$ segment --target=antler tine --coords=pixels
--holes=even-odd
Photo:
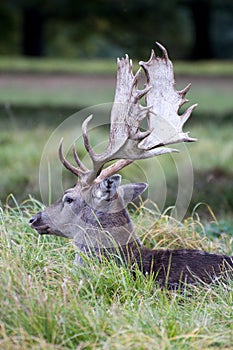
[[[105,169],[102,170],[100,174],[96,179],[95,182],[98,183],[100,182],[107,177],[108,177],[118,172],[125,167],[132,163],[134,161],[131,159],[120,159],[115,163],[111,165]]]
[[[104,164],[108,161],[109,156],[108,151],[106,155],[105,154],[96,154],[90,144],[88,136],[88,132],[87,127],[93,116],[94,115],[90,115],[89,117],[85,119],[82,125],[82,131],[84,143],[86,149],[92,161],[93,167],[93,168],[89,173],[86,179],[86,182],[89,183],[93,182],[96,177],[98,176],[102,169]]]
[[[193,111],[198,105],[199,104],[195,104],[191,106],[180,116],[181,120],[181,129],[182,127],[188,119]],[[197,139],[195,138],[193,138],[192,141],[197,141]]]
[[[185,96],[190,89],[191,87],[191,83],[189,83],[185,88],[177,92],[182,96]]]
[[[163,53],[163,57],[164,57],[166,61],[169,61],[168,53],[166,49],[163,45],[158,42],[156,42],[156,45],[160,48]]]
[[[60,142],[58,151],[59,155],[59,157],[63,165],[74,174],[79,177],[83,176],[85,173],[86,172],[82,169],[74,167],[73,165],[66,160],[63,154],[62,149],[63,141],[63,137]]]
[[[73,145],[73,152],[74,158],[79,168],[84,172],[88,172],[89,170],[81,161],[76,151],[75,145]]]
[[[88,137],[88,133],[87,128],[90,121],[92,120],[93,116],[94,115],[91,115],[85,119],[82,125],[82,133],[83,135],[84,145],[92,160],[95,160],[97,157],[97,155],[93,150],[90,144]]]

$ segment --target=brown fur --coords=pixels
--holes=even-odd
[[[175,289],[182,287],[186,284],[208,284],[229,278],[233,278],[233,258],[225,255],[214,254],[198,250],[185,250],[187,249],[170,250],[160,249],[162,250],[149,249],[136,243],[130,243],[132,244],[117,249],[121,256],[124,262],[133,266],[137,265],[140,270],[146,275],[152,274],[156,282],[162,287],[166,287],[170,289]],[[115,252],[114,256],[117,256],[116,252],[105,250],[103,254],[109,258]]]
[[[109,258],[114,258],[118,263],[123,262],[131,266],[133,271],[135,264],[145,275],[152,274],[155,280],[161,287],[178,288],[186,283],[190,284],[203,283],[212,283],[228,277],[233,277],[233,258],[225,255],[213,254],[204,251],[180,249],[181,250],[150,250],[143,246],[136,234],[126,208],[122,208],[120,204],[116,206],[119,210],[111,213],[111,202],[107,201],[103,203],[104,211],[93,209],[81,198],[79,187],[68,190],[69,196],[73,197],[73,201],[70,205],[61,200],[56,202],[35,216],[31,220],[31,226],[37,230],[39,234],[52,234],[73,239],[75,246],[84,254],[89,255],[90,251],[94,251],[100,258],[102,254]],[[76,265],[84,265],[81,256],[77,252],[75,261]],[[115,198],[121,203],[123,197]],[[110,233],[110,239],[107,238],[108,233]]]

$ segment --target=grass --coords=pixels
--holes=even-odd
[[[31,215],[41,209],[41,204],[33,200],[28,200],[20,207],[16,202],[14,208],[7,205],[1,208],[1,255],[0,259],[1,273],[0,295],[1,299],[0,348],[5,350],[16,349],[133,349],[214,349],[231,348],[233,327],[232,318],[233,282],[216,286],[188,288],[183,293],[162,291],[156,287],[152,279],[143,277],[138,270],[134,278],[126,266],[117,266],[112,262],[104,262],[100,265],[94,260],[90,261],[86,268],[75,268],[73,264],[74,252],[72,243],[57,237],[39,236],[29,227],[28,220]],[[167,246],[171,248],[183,247],[204,249],[217,252],[232,253],[232,239],[229,235],[223,236],[212,236],[211,229],[193,216],[181,224],[167,215],[150,211],[140,207],[133,217],[136,228],[145,243],[159,248]],[[214,222],[216,230],[218,222]]]
[[[0,102],[0,106],[11,106],[12,109],[17,111],[19,107],[23,108],[28,107],[40,108],[46,107],[61,109],[64,107],[77,108],[75,110],[102,103],[108,103],[113,101],[114,89],[112,85],[106,92],[106,88],[76,87],[75,90],[72,86],[64,91],[63,87],[57,87],[52,90],[37,88],[34,89],[30,87],[22,89],[18,87],[5,87],[1,89]],[[216,119],[216,115],[220,119],[222,115],[232,115],[233,105],[231,91],[217,86],[213,89],[209,89],[211,84],[201,87],[196,86],[188,96],[190,100],[194,102],[198,101],[198,111],[197,109],[198,118],[204,118],[206,117]]]
[[[85,107],[103,103],[112,103],[114,96],[115,83],[114,79],[116,72],[116,67],[111,77],[105,78],[104,75],[100,76],[87,76],[80,78],[79,76],[65,77],[60,76],[48,77],[44,79],[40,76],[33,75],[29,78],[25,78],[23,74],[11,79],[5,78],[4,84],[0,84],[0,106],[9,106],[16,110],[20,107],[29,108],[42,108],[46,106],[61,109],[65,107],[80,109]],[[198,102],[197,114],[202,119],[207,116],[210,118],[220,118],[226,114],[232,118],[233,103],[232,98],[232,78],[227,77],[223,79],[202,77],[197,79],[190,75],[184,78],[177,76],[177,89],[181,89],[191,81],[193,86],[187,96],[192,103]]]
[[[92,87],[72,86],[65,88],[62,86],[57,85],[56,87],[52,88],[31,87],[31,86],[23,88],[18,86],[5,86],[1,89],[0,105],[6,106],[10,105],[14,109],[20,107],[34,107],[39,108],[45,106],[60,108],[65,107],[75,107],[78,109],[91,105],[110,102],[113,100],[113,87],[108,90],[107,91],[105,86],[97,88],[97,87],[92,88]]]
[[[86,59],[88,60],[81,59],[47,58],[27,58],[19,56],[0,56],[0,72],[31,73],[66,73],[75,74],[73,73],[82,74],[115,74],[116,66],[116,59],[113,58],[109,59]],[[175,62],[175,71],[177,74],[188,75],[225,76],[233,76],[233,61],[209,61],[187,62]],[[134,58],[135,66],[138,60]],[[145,61],[150,56],[143,58]]]
[[[209,81],[202,85],[194,82],[190,91],[188,95],[188,99],[193,103],[197,101],[198,103],[197,112],[199,117],[203,120],[207,116],[209,116],[209,119],[216,119],[216,117],[221,120],[221,116],[228,114],[232,117],[233,105],[232,98],[230,98],[231,92],[228,87],[218,85],[218,83]]]
[[[115,70],[116,64],[116,60],[112,59],[92,60],[69,59],[51,58],[30,58],[9,56],[1,56],[0,61],[0,72],[33,73],[45,74],[50,73],[68,73],[72,74],[76,73],[81,74],[112,74]]]
[[[203,76],[209,76],[213,77],[214,76],[224,76],[229,77],[233,75],[233,61],[206,61],[190,62],[184,61],[186,62],[175,62],[174,66],[175,68],[175,73],[178,74],[184,75]]]

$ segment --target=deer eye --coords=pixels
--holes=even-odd
[[[73,198],[67,196],[64,198],[64,202],[69,204],[73,202],[74,201]]]

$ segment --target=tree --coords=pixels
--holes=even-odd
[[[213,53],[211,39],[211,16],[212,6],[210,1],[206,0],[194,0],[190,2],[190,8],[193,20],[194,34],[194,39],[193,48],[190,57],[195,60],[202,59],[209,59],[213,58]]]
[[[153,47],[156,40],[167,46],[173,58],[209,59],[215,57],[220,52],[215,49],[219,36],[215,29],[216,25],[221,22],[220,15],[216,21],[216,12],[220,9],[226,18],[230,10],[233,15],[233,5],[232,0],[168,0],[164,1],[146,0],[120,0],[116,1],[102,0],[88,0],[81,2],[74,0],[3,0],[0,4],[0,17],[2,28],[0,35],[0,51],[5,52],[11,41],[15,44],[15,40],[21,38],[21,46],[23,55],[36,56],[46,55],[46,53],[64,55],[66,50],[76,56],[81,54],[86,57],[90,54],[106,55],[114,49],[118,50],[119,54],[127,52],[135,57],[144,57],[148,55],[148,47]],[[230,33],[232,27],[228,18],[229,25],[223,27]],[[6,37],[10,38],[7,45],[3,43]],[[224,51],[231,55],[231,51],[224,48]],[[102,49],[98,49],[98,44],[102,44]],[[225,34],[221,33],[221,40]],[[227,45],[230,47],[229,39]],[[74,49],[79,46],[79,50]],[[17,24],[13,25],[15,20]]]
[[[42,56],[44,52],[43,51],[43,40],[44,42],[43,33],[43,28],[45,20],[45,17],[42,11],[36,7],[28,6],[22,7],[22,54],[26,56]]]
[[[195,60],[206,59],[210,59],[215,58],[218,52],[215,48],[218,44],[214,39],[214,32],[216,31],[217,21],[213,21],[216,15],[221,13],[221,17],[226,17],[230,12],[231,16],[231,25],[222,29],[221,36],[221,46],[224,46],[223,42],[228,35],[227,33],[232,32],[233,18],[233,4],[232,0],[181,0],[180,3],[186,6],[189,10],[191,14],[192,23],[193,31],[193,46],[190,53],[190,58]],[[218,33],[220,28],[217,28]],[[233,44],[231,39],[231,46]],[[228,51],[230,55],[230,50],[228,50]]]
[[[107,44],[121,47],[123,52],[126,51],[133,55],[140,56],[148,52],[148,47],[154,46],[155,40],[161,41],[178,52],[180,52],[182,47],[182,38],[176,8],[177,0],[168,0],[164,2],[149,0],[121,0],[109,2],[109,0],[90,0],[80,3],[74,0],[37,0],[33,1],[27,0],[9,0],[8,2],[14,11],[20,13],[22,20],[22,54],[32,56],[41,56],[46,52],[45,45],[45,29],[48,23],[52,21],[59,23],[61,31],[68,26],[73,28],[69,35],[69,40],[74,39],[79,45],[89,38],[96,36],[104,38]]]

